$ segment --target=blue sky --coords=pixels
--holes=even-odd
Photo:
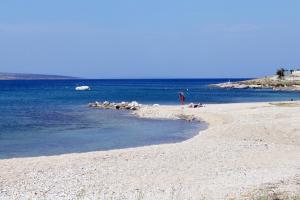
[[[53,0],[49,1],[31,0],[1,0],[0,5],[0,72],[12,72],[58,74],[92,78],[197,78],[220,77],[257,77],[271,74],[280,66],[300,68],[300,0],[256,0],[248,1],[234,0],[212,1],[190,0],[185,1],[169,0],[153,0],[149,1],[133,0],[112,0],[108,1],[94,0],[81,1],[77,0]]]

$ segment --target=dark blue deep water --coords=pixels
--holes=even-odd
[[[109,100],[116,102],[134,100],[144,104],[178,104],[177,92],[185,91],[187,102],[216,103],[271,101],[300,99],[300,93],[248,89],[244,90],[230,90],[208,87],[209,84],[229,81],[226,79],[188,79],[182,80],[176,79],[174,80],[66,80],[0,81],[0,158],[6,158],[30,156],[53,155],[65,153],[94,151],[95,150],[105,150],[183,141],[195,135],[202,126],[197,123],[190,123],[178,120],[156,120],[140,119],[133,116],[127,111],[96,110],[86,107],[89,102]],[[88,85],[93,89],[90,91],[75,91],[76,85]]]

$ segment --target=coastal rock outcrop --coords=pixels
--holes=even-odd
[[[118,109],[135,110],[139,110],[142,105],[135,101],[129,102],[124,102],[116,103],[112,102],[112,103],[108,101],[104,101],[103,103],[97,101],[93,103],[89,103],[88,106],[92,108],[109,109]]]
[[[295,76],[287,76],[283,78],[279,78],[276,76],[269,76],[271,77],[267,77],[256,79],[242,81],[232,82],[228,82],[210,85],[210,86],[222,88],[227,89],[268,89],[279,90],[296,91],[300,91],[300,75],[299,77]]]

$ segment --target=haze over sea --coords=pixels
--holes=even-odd
[[[182,91],[186,94],[186,102],[217,103],[254,102],[261,101],[300,100],[300,93],[286,92],[281,91],[248,89],[244,90],[228,90],[210,87],[209,84],[225,82],[230,79],[151,79],[139,80],[126,80],[28,80],[0,81],[0,158],[7,158],[29,156],[54,155],[63,153],[82,152],[123,148],[182,141],[192,137],[204,126],[195,122],[191,123],[179,120],[158,120],[140,119],[133,116],[127,111],[90,109],[86,106],[90,102],[107,100],[111,102],[134,101],[144,104],[178,104],[178,92]],[[74,88],[79,85],[89,85],[92,90],[78,92]],[[242,79],[231,79],[233,81]]]

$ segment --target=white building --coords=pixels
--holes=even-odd
[[[293,72],[292,70],[292,75],[300,76],[300,70],[294,70]]]

